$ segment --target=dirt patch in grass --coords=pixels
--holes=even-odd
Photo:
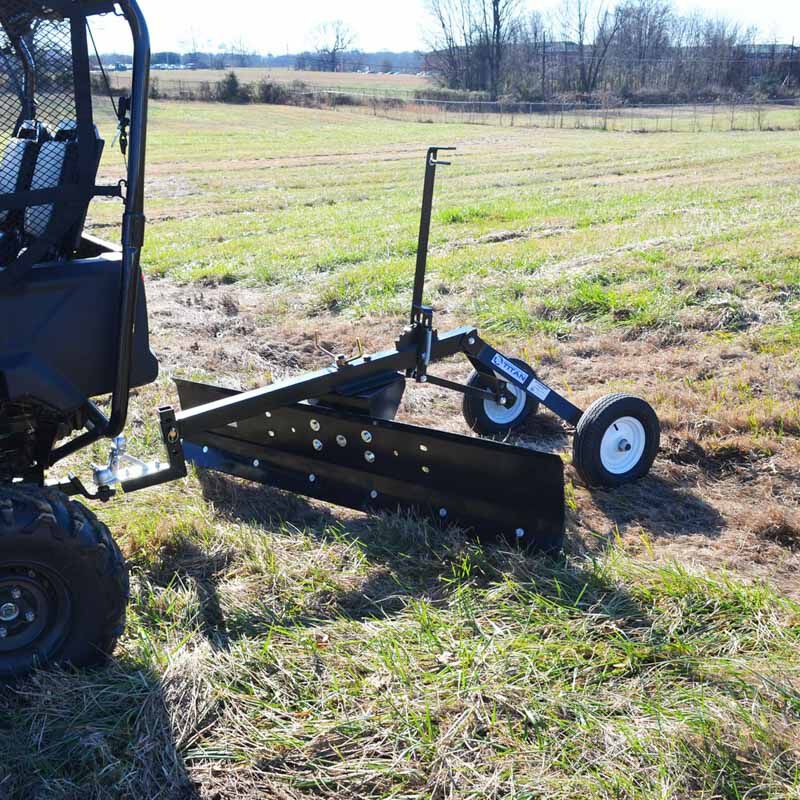
[[[669,436],[662,443],[661,457],[680,465],[694,465],[707,475],[717,477],[734,472],[738,469],[746,469],[754,467],[758,461],[769,458],[775,454],[777,448],[768,444],[758,446],[749,438],[740,436],[738,440],[728,440],[704,446],[692,437],[683,438],[674,434]]]
[[[687,562],[735,569],[743,578],[769,578],[790,594],[797,596],[796,571],[800,563],[794,536],[795,514],[800,505],[800,449],[797,438],[800,408],[796,393],[800,369],[791,359],[761,355],[736,344],[689,331],[681,341],[666,345],[655,337],[626,338],[587,331],[561,342],[530,340],[512,348],[582,407],[610,391],[628,390],[649,399],[660,414],[663,426],[662,451],[651,476],[638,484],[613,492],[588,491],[569,466],[566,477],[575,483],[575,505],[568,532],[571,549],[594,550],[615,539],[635,551]],[[381,350],[392,343],[404,321],[379,316],[364,324],[326,315],[291,323],[274,324],[269,315],[270,294],[261,290],[225,287],[192,288],[160,281],[149,284],[154,346],[166,370],[183,374],[205,374],[211,382],[243,388],[330,364],[329,353],[354,352],[358,338],[366,351]],[[440,388],[409,385],[399,418],[466,434],[458,397]],[[546,412],[511,437],[516,443],[571,455],[568,427]],[[451,379],[464,379],[471,369],[465,361],[453,360],[437,366],[436,373]],[[763,509],[769,520],[753,521],[752,508]],[[332,518],[346,512],[331,508]]]
[[[271,299],[264,292],[240,287],[179,287],[165,281],[151,282],[148,297],[150,310],[153,347],[164,368],[171,373],[186,375],[198,372],[213,374],[224,384],[243,388],[254,381],[273,380],[286,375],[318,367],[331,361],[325,353],[355,347],[357,335],[352,324],[339,319],[324,327],[311,321],[304,328],[284,326],[278,331],[270,320]]]
[[[771,509],[762,512],[756,519],[753,530],[757,537],[768,542],[772,542],[793,552],[800,550],[800,514],[782,509]]]

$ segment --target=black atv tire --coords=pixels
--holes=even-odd
[[[15,485],[0,487],[0,680],[14,680],[36,668],[56,665],[80,668],[101,665],[113,650],[124,629],[129,590],[128,570],[123,557],[106,526],[89,510],[58,492],[36,486]]]

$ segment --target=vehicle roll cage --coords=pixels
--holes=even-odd
[[[89,192],[91,196],[120,196],[124,203],[121,243],[122,247],[117,354],[110,414],[107,418],[93,402],[88,401],[87,411],[88,423],[86,431],[51,452],[49,466],[104,437],[117,437],[126,425],[131,385],[132,343],[139,290],[142,282],[141,255],[145,232],[144,190],[149,82],[151,52],[148,26],[136,0],[47,0],[47,2],[20,2],[16,7],[21,12],[11,19],[0,11],[0,18],[22,70],[20,93],[21,108],[16,128],[25,120],[36,118],[37,69],[34,56],[26,40],[30,18],[70,20],[73,55],[77,63],[75,93],[79,127],[91,125],[91,108],[82,113],[82,107],[91,104],[86,26],[89,17],[104,14],[121,15],[128,22],[133,42],[133,72],[130,101],[120,104],[119,124],[128,141],[126,179],[117,187],[86,186],[76,185],[35,192],[0,198],[0,208],[14,208],[54,199],[71,200],[81,192]],[[13,266],[0,274],[0,291],[13,285],[40,260],[48,242],[36,243]],[[84,135],[79,138],[89,146],[90,137]]]

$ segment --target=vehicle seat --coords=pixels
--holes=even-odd
[[[10,140],[0,161],[0,194],[12,194],[30,190],[38,154],[42,144],[50,139],[50,135],[46,127],[40,122],[31,120],[22,122],[15,137]],[[7,263],[16,257],[21,247],[21,229],[23,218],[23,209],[1,209],[0,214],[0,265]]]
[[[77,183],[79,176],[79,150],[77,121],[71,120],[60,124],[51,140],[43,143],[39,150],[30,186],[32,190],[47,189]],[[64,207],[64,212],[75,214],[75,222],[64,235],[50,256],[56,259],[70,258],[78,246],[88,210],[88,202],[84,202],[76,215],[73,204]],[[54,211],[55,204],[28,207],[24,214],[23,237],[26,243],[45,234]],[[93,183],[96,177],[104,145],[96,127],[93,128],[96,146],[89,179]]]

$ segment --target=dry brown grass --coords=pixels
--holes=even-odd
[[[588,331],[559,343],[521,342],[517,351],[540,364],[540,372],[556,385],[569,386],[571,397],[584,406],[605,392],[626,388],[653,400],[663,425],[662,451],[651,479],[617,492],[592,492],[579,485],[575,472],[577,511],[573,518],[574,546],[596,550],[599,542],[620,538],[624,544],[640,551],[644,539],[652,556],[676,558],[685,563],[714,564],[735,570],[744,577],[773,579],[785,592],[797,597],[796,572],[800,564],[790,533],[764,534],[771,526],[752,511],[770,518],[778,507],[800,508],[800,450],[796,436],[800,430],[799,367],[794,358],[762,354],[688,330],[679,343],[665,346],[655,336],[631,339]],[[248,389],[263,380],[318,368],[328,361],[314,340],[330,351],[350,351],[359,337],[367,349],[380,349],[392,340],[400,321],[382,317],[365,326],[331,315],[275,326],[262,313],[268,298],[257,289],[177,287],[165,281],[150,284],[156,350],[166,360],[180,360],[182,373],[200,372],[215,376],[213,381]],[[441,389],[411,387],[401,410],[401,419],[466,433],[456,397]],[[563,426],[545,415],[517,435],[518,442],[568,452],[569,438]],[[438,373],[455,380],[466,376],[467,364],[454,360],[439,367]]]

